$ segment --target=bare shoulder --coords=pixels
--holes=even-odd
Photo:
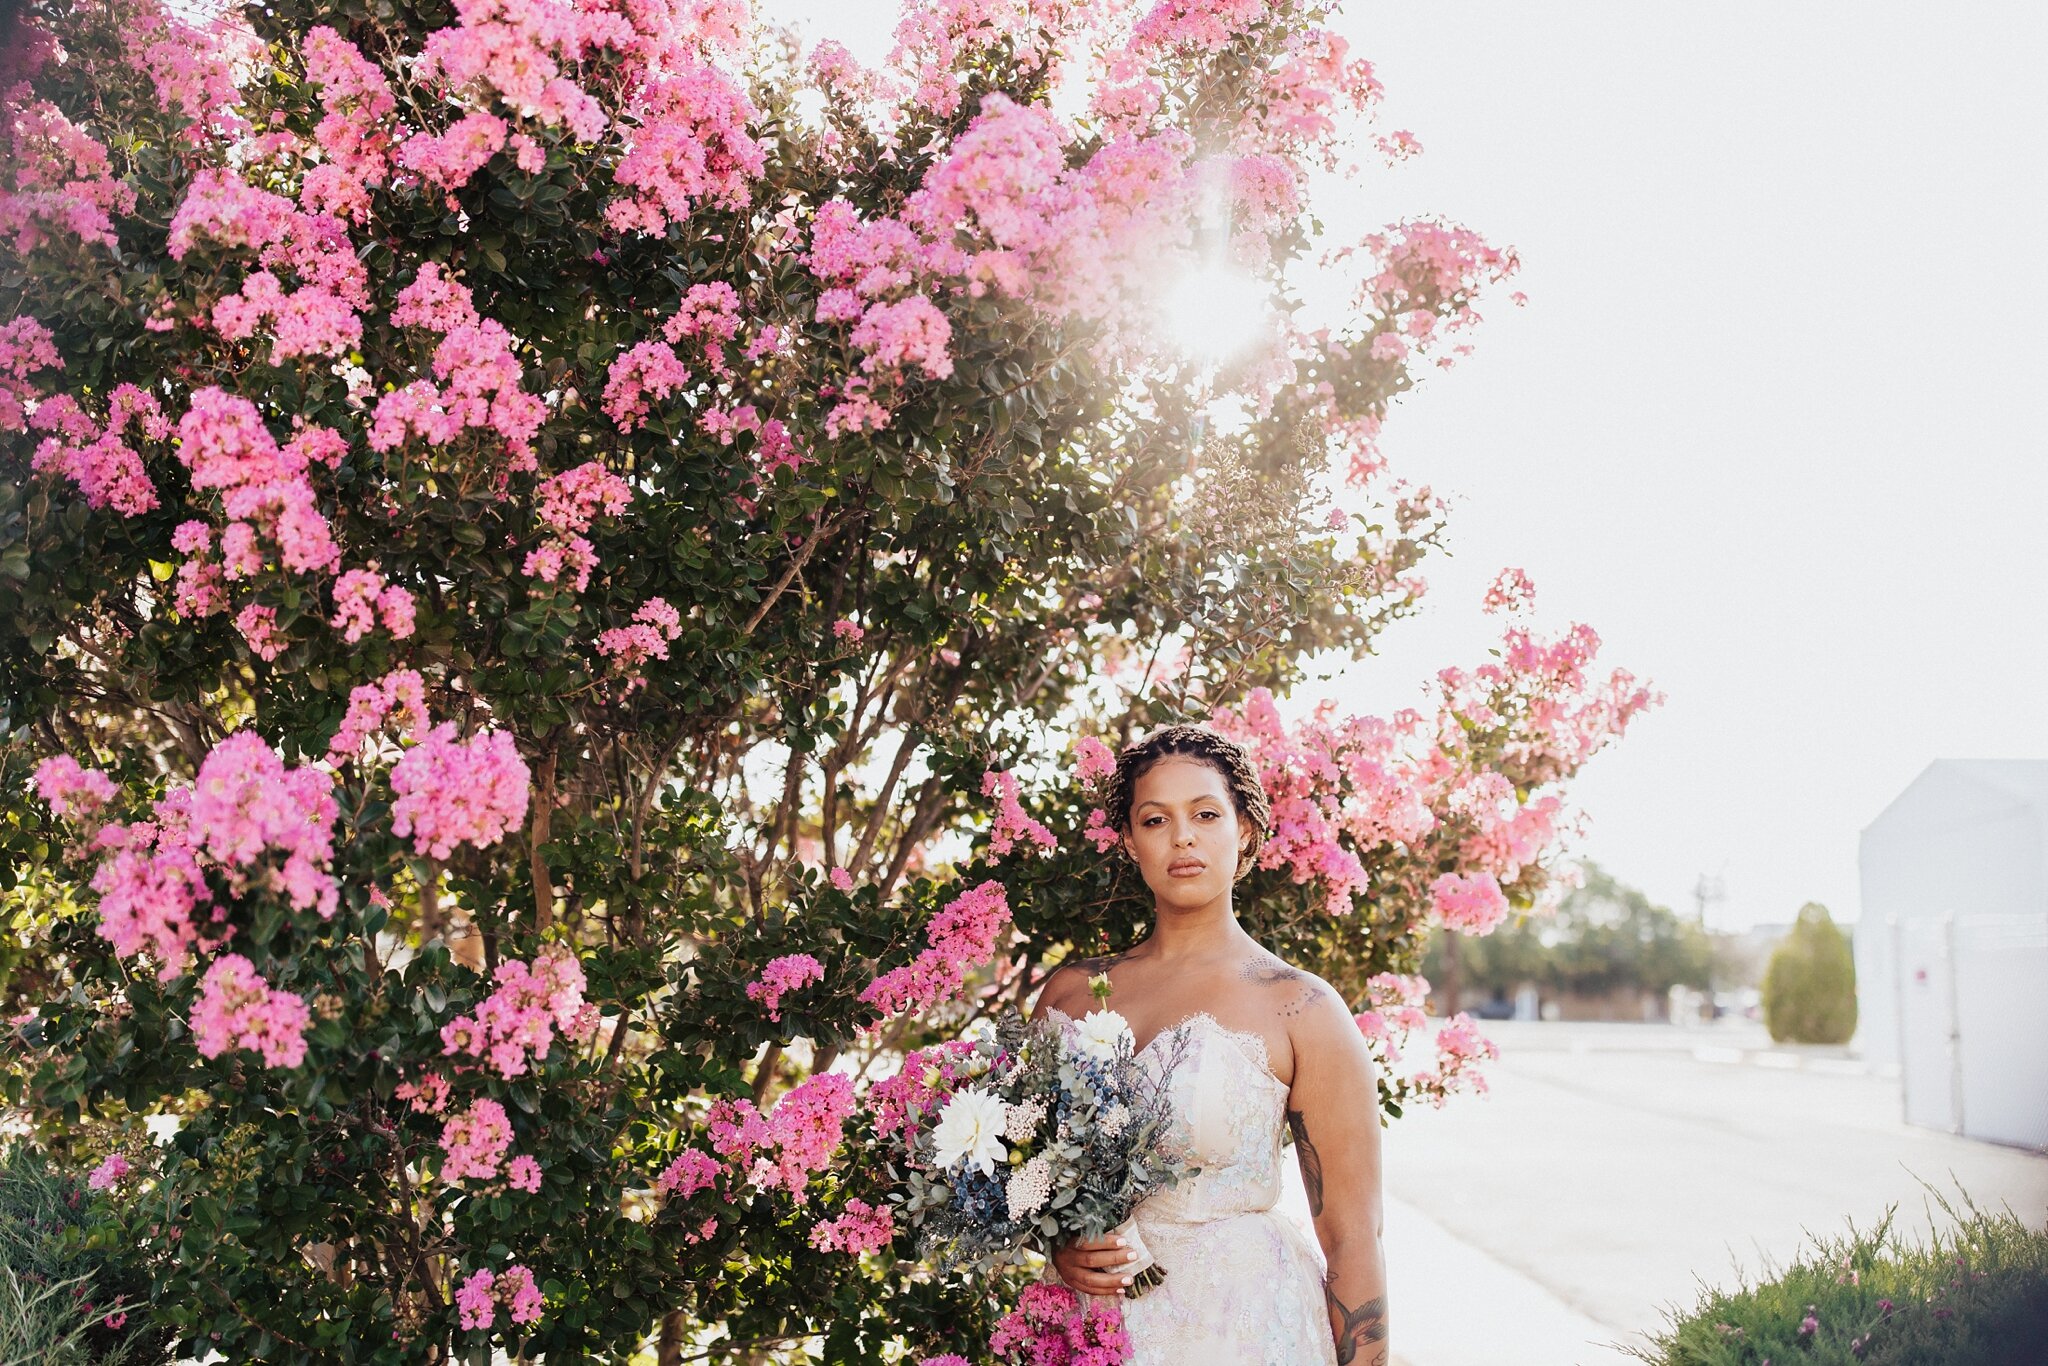
[[[1091,1007],[1088,979],[1130,956],[1126,954],[1109,954],[1098,956],[1072,959],[1053,969],[1042,987],[1032,1014],[1033,1019],[1041,1018],[1051,1009],[1057,1009],[1071,1017],[1080,1017]]]
[[[1340,992],[1317,974],[1290,964],[1262,948],[1247,954],[1238,974],[1286,1035],[1298,1074],[1300,1059],[1328,1058],[1333,1049],[1349,1054],[1366,1055],[1355,1018]]]

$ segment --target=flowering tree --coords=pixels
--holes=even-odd
[[[1513,275],[1514,256],[1436,220],[1327,241],[1304,200],[1308,173],[1368,135],[1379,85],[1312,4],[917,0],[881,69],[758,23],[739,0],[279,0],[201,18],[145,0],[32,0],[6,39],[0,174],[0,600],[11,1099],[49,1144],[103,1173],[104,1238],[150,1271],[148,1323],[236,1360],[442,1361],[496,1344],[520,1355],[760,1358],[817,1341],[833,1362],[1014,1348],[1014,1300],[909,1265],[866,1146],[946,1078],[946,1032],[1022,999],[1065,954],[1139,935],[1147,909],[1088,797],[1110,742],[1172,716],[1208,716],[1258,753],[1280,827],[1242,901],[1252,929],[1341,985],[1390,1064],[1420,1018],[1417,952],[1431,922],[1479,931],[1545,893],[1569,775],[1653,698],[1623,673],[1592,679],[1590,630],[1549,643],[1513,626],[1496,663],[1444,673],[1434,710],[1284,723],[1274,704],[1317,652],[1356,653],[1417,604],[1442,505],[1390,476],[1375,441],[1391,400],[1461,351],[1481,293]],[[1250,282],[1269,301],[1234,354],[1195,360],[1172,343],[1163,301],[1203,270]],[[1487,1045],[1459,1021],[1423,1071],[1386,1077],[1386,1100],[1443,1096]],[[1307,267],[1348,279],[1343,324],[1311,328],[1295,306]],[[1527,582],[1505,575],[1495,605],[1526,606]],[[1331,477],[1371,512],[1333,515]]]

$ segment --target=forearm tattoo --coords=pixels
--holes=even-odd
[[[1304,1113],[1290,1109],[1285,1112],[1286,1121],[1293,1136],[1311,1215],[1319,1218],[1324,1209],[1324,1188],[1322,1164],[1320,1156],[1309,1137]]]
[[[1375,1297],[1354,1309],[1347,1307],[1326,1279],[1324,1286],[1327,1304],[1330,1309],[1335,1336],[1336,1358],[1340,1366],[1386,1366],[1388,1349],[1383,1346],[1373,1351],[1370,1345],[1384,1342],[1388,1335],[1385,1296]]]

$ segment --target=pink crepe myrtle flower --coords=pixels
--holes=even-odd
[[[644,341],[627,350],[611,363],[602,407],[623,432],[630,432],[644,424],[651,412],[652,404],[679,392],[691,382],[691,373],[671,346],[658,341]]]
[[[723,1168],[716,1159],[698,1149],[684,1148],[664,1169],[656,1179],[655,1188],[663,1193],[686,1199],[703,1189],[710,1188]]]
[[[780,1021],[779,1003],[782,997],[824,977],[824,967],[812,955],[799,953],[776,957],[766,964],[757,978],[746,985],[746,996],[763,1004],[771,1021]]]
[[[380,615],[386,628],[396,640],[411,636],[414,625],[415,607],[412,595],[404,588],[386,583],[373,564],[371,568],[350,570],[343,573],[334,586],[335,613],[328,624],[342,632],[345,642],[355,643],[375,627]]]
[[[679,56],[666,75],[647,84],[630,115],[637,126],[627,137],[627,151],[614,169],[614,181],[624,192],[607,205],[604,219],[614,229],[654,236],[687,219],[700,200],[737,210],[745,205],[751,181],[765,170],[766,152],[746,131],[758,113],[738,85],[719,69]]]
[[[810,1245],[817,1250],[827,1252],[838,1251],[853,1255],[879,1251],[892,1243],[896,1230],[892,1210],[887,1205],[875,1206],[857,1198],[847,1200],[844,1212],[838,1217],[820,1222],[814,1226],[809,1236]]]
[[[298,1067],[307,1052],[304,1035],[311,1015],[302,997],[271,987],[245,956],[228,952],[215,959],[202,978],[200,994],[191,1011],[191,1028],[198,1052],[209,1060],[235,1047],[260,1052],[267,1067]]]
[[[855,887],[855,880],[850,871],[841,867],[833,867],[828,872],[828,880],[835,889],[842,892],[849,892]]]
[[[244,729],[222,741],[203,760],[190,792],[189,825],[192,842],[220,864],[237,871],[237,882],[245,880],[271,853],[286,855],[282,868],[261,870],[261,881],[286,895],[296,908],[315,910],[326,920],[338,909],[339,888],[330,871],[333,856],[332,829],[341,809],[332,794],[333,776],[311,764],[289,767],[258,733]]]
[[[834,638],[850,647],[858,647],[864,639],[865,629],[862,625],[848,618],[843,618],[834,622],[831,629]]]
[[[514,1325],[537,1323],[544,1313],[545,1299],[529,1269],[522,1264],[514,1263],[495,1274],[487,1268],[480,1268],[462,1281],[455,1296],[461,1330],[468,1331],[492,1328],[497,1306],[505,1304]]]
[[[529,799],[530,774],[509,732],[492,729],[458,741],[454,721],[440,723],[394,765],[390,783],[398,796],[392,808],[394,834],[413,837],[413,846],[420,855],[445,861],[459,843],[485,849],[525,822]]]
[[[32,470],[53,472],[73,482],[94,510],[110,508],[129,518],[157,508],[159,501],[140,454],[128,443],[127,432],[133,425],[146,440],[161,441],[169,431],[156,398],[130,384],[122,384],[109,395],[109,416],[104,428],[95,423],[70,395],[57,395],[41,402],[26,424],[35,431],[52,433],[39,442],[29,464]]]
[[[1509,903],[1493,873],[1464,874],[1444,872],[1429,885],[1433,906],[1446,926],[1466,934],[1483,935],[1491,932],[1508,915]]]
[[[934,916],[927,930],[927,945],[912,962],[878,976],[861,994],[859,999],[877,1009],[878,1017],[867,1026],[874,1029],[885,1019],[908,1009],[930,1007],[959,989],[969,971],[992,956],[1011,919],[1003,884],[992,878],[958,895]]]
[[[1057,1360],[1077,1366],[1113,1366],[1128,1359],[1131,1349],[1117,1299],[1084,1298],[1058,1282],[1037,1282],[1022,1289],[1016,1308],[999,1320],[988,1347],[999,1360],[1033,1364]]]
[[[460,1016],[440,1028],[444,1055],[483,1058],[508,1081],[525,1074],[533,1061],[547,1059],[556,1033],[574,1035],[584,1011],[586,979],[574,952],[557,944],[541,951],[530,963],[514,959],[502,960],[495,971],[493,992],[471,1014]]]
[[[0,431],[26,431],[26,402],[35,398],[38,389],[29,377],[39,370],[64,368],[64,362],[55,345],[53,334],[39,320],[23,314],[0,325]]]
[[[984,795],[998,798],[996,817],[990,832],[989,847],[993,856],[1000,857],[1007,855],[1019,840],[1027,838],[1045,852],[1055,848],[1058,842],[1050,829],[1027,813],[1021,803],[1020,786],[1013,771],[989,770],[984,773],[981,789]]]
[[[1483,610],[1489,613],[1525,611],[1533,607],[1535,588],[1529,576],[1522,569],[1510,567],[1502,569],[1489,586],[1484,599]]]
[[[490,1179],[496,1177],[513,1136],[508,1115],[500,1102],[487,1097],[473,1100],[467,1108],[445,1121],[439,1143],[446,1155],[441,1171],[443,1181],[455,1182],[465,1178]]]
[[[89,1189],[96,1191],[112,1189],[129,1174],[132,1169],[130,1164],[123,1154],[115,1151],[98,1164],[90,1174],[87,1183]]]
[[[340,726],[330,741],[326,758],[329,764],[337,766],[359,756],[363,743],[395,715],[402,732],[420,736],[429,728],[423,678],[413,669],[395,669],[372,684],[358,685],[351,690],[348,708]]]
[[[1074,780],[1084,786],[1092,786],[1116,772],[1117,762],[1116,753],[1105,743],[1095,736],[1083,736],[1076,741],[1074,748],[1075,759]]]
[[[84,768],[69,754],[56,754],[44,759],[35,770],[32,780],[37,792],[58,817],[68,819],[88,819],[117,796],[117,789],[111,778],[101,770]]]
[[[809,1175],[825,1169],[843,1141],[844,1124],[856,1103],[851,1079],[843,1072],[826,1072],[813,1075],[784,1094],[766,1118],[768,1142],[774,1146],[774,1157],[758,1156],[748,1176],[751,1183],[765,1190],[778,1186],[801,1200]]]
[[[529,1193],[539,1192],[542,1182],[542,1170],[537,1160],[529,1155],[522,1154],[513,1158],[506,1168],[506,1179],[511,1188]]]

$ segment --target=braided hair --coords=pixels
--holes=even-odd
[[[1136,781],[1164,758],[1178,755],[1208,764],[1222,775],[1241,823],[1251,827],[1252,838],[1235,871],[1240,881],[1251,869],[1270,831],[1271,805],[1247,751],[1235,742],[1203,726],[1172,723],[1127,746],[1118,754],[1115,772],[1107,777],[1101,796],[1107,824],[1113,830],[1129,834]]]

